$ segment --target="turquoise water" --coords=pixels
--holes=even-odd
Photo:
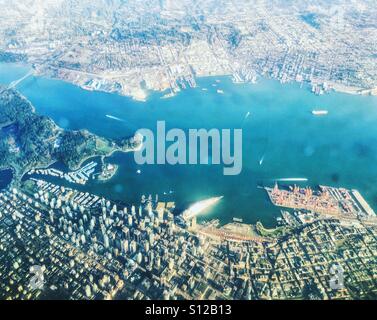
[[[112,138],[130,135],[140,128],[155,128],[157,120],[165,120],[168,128],[243,128],[243,172],[238,176],[222,176],[222,166],[186,166],[150,165],[141,167],[135,164],[132,154],[114,154],[109,161],[122,165],[119,172],[113,179],[105,184],[92,183],[85,189],[128,202],[137,202],[142,194],[159,194],[161,199],[176,201],[178,206],[183,208],[190,202],[218,195],[224,195],[223,201],[208,213],[207,218],[218,217],[225,223],[233,217],[243,218],[247,223],[260,220],[271,226],[280,210],[270,204],[264,191],[257,188],[258,184],[272,184],[274,179],[297,177],[308,179],[307,185],[315,186],[319,184],[358,189],[377,212],[377,97],[348,95],[334,92],[321,96],[315,96],[308,89],[297,84],[281,84],[275,81],[261,79],[258,84],[233,84],[228,78],[203,78],[198,81],[199,88],[188,89],[169,99],[160,99],[161,94],[151,94],[147,103],[136,102],[131,99],[113,94],[86,91],[62,81],[34,77],[26,80],[18,88],[34,105],[39,113],[50,116],[62,127],[72,129],[87,129],[97,134]],[[0,65],[0,83],[8,83],[26,73],[28,69],[13,65]],[[329,115],[317,118],[311,114],[311,109],[329,109]],[[106,115],[114,116],[124,121],[109,119]],[[224,94],[217,94],[216,89],[224,89]],[[251,116],[244,119],[249,111]],[[141,174],[136,173],[140,168]]]

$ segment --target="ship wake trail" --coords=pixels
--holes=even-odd
[[[305,182],[309,180],[306,178],[280,178],[278,179],[272,179],[273,181],[282,182]]]
[[[259,161],[259,165],[261,166],[262,165],[264,161],[265,155],[263,155]]]
[[[243,121],[242,122],[242,128],[244,126],[248,119],[251,115],[250,111],[249,113],[248,111],[244,117]]]
[[[106,115],[107,118],[118,121],[122,122],[126,122],[122,119],[111,115]]]
[[[197,216],[207,209],[215,204],[223,198],[223,196],[218,196],[220,197],[214,197],[204,200],[197,202],[184,211],[182,214],[183,219],[187,221]]]

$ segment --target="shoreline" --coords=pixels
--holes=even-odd
[[[331,81],[325,80],[318,80],[308,81],[302,82],[293,80],[285,83],[297,83],[295,84],[305,83],[310,86],[327,82],[330,86],[330,88],[325,94],[332,91],[340,93],[354,95],[377,96],[377,87],[373,88],[366,88],[343,85],[343,84]],[[127,94],[119,90],[114,91],[101,89],[94,89],[88,90],[78,83],[73,82],[68,79],[61,78],[57,77],[52,77],[42,73],[36,76],[46,77],[50,79],[61,81],[71,84],[80,88],[87,91],[102,92],[110,94],[117,94],[120,96],[129,98],[137,102],[145,103],[149,101],[150,93],[156,93],[163,94],[166,90],[161,90],[154,88],[147,90],[145,96],[141,97],[137,94],[133,95]],[[225,77],[230,79],[235,85],[240,84],[249,84],[253,85],[257,82],[247,81],[238,82],[233,80],[233,76],[227,73],[226,74],[212,75],[201,75],[197,77],[197,79],[210,78]],[[280,80],[275,78],[259,75],[259,77],[269,80],[277,81],[284,85]],[[180,92],[176,92],[169,97],[162,96],[163,99],[175,97]],[[196,89],[198,87],[191,87]]]
[[[11,65],[18,67],[29,67],[29,70],[35,70],[32,76],[37,77],[46,78],[51,80],[60,81],[73,85],[85,91],[100,92],[110,94],[114,94],[131,99],[136,102],[145,103],[149,101],[151,94],[158,93],[163,94],[169,89],[164,89],[164,90],[156,88],[147,89],[143,88],[134,88],[127,93],[123,90],[111,90],[91,88],[86,88],[85,85],[72,81],[68,78],[60,77],[39,70],[27,63],[19,62],[10,63],[4,62],[0,63]],[[283,85],[286,83],[306,84],[310,86],[315,85],[320,85],[326,82],[329,86],[329,90],[324,93],[325,94],[331,92],[331,91],[346,94],[354,95],[377,96],[377,86],[373,88],[365,88],[352,86],[328,80],[315,79],[311,81],[298,81],[294,80],[283,83],[278,79],[268,76],[260,75],[257,77],[269,80],[277,81]],[[239,82],[234,80],[232,75],[228,73],[212,75],[212,74],[197,76],[197,79],[209,78],[224,77],[228,78],[235,84],[256,84],[252,81],[245,81]],[[83,73],[83,71],[77,70],[69,70],[72,72]],[[99,78],[109,79],[100,75],[95,75]],[[176,92],[171,97],[176,96],[180,92]],[[198,88],[198,86],[192,88]],[[160,97],[164,99],[164,96]]]
[[[105,155],[100,155],[100,154],[88,156],[82,159],[78,165],[73,167],[71,167],[63,163],[58,160],[50,161],[52,162],[47,165],[45,165],[37,166],[33,168],[28,168],[23,171],[21,175],[18,175],[16,170],[14,168],[10,167],[4,168],[4,169],[0,167],[0,170],[4,170],[11,169],[13,174],[13,177],[12,182],[16,180],[20,182],[24,179],[25,175],[32,169],[37,170],[44,170],[48,169],[55,164],[59,163],[59,162],[63,164],[70,171],[76,171],[82,168],[84,163],[90,160],[92,160],[96,158],[100,158],[102,164],[104,163],[105,159],[106,159],[112,156],[115,152],[124,153],[135,152],[139,150],[140,146],[139,148],[123,150],[119,148],[116,148],[109,153]],[[109,180],[106,180],[102,182],[105,182]]]

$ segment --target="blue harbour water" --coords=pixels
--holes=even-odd
[[[10,169],[6,169],[4,170],[0,170],[0,190],[2,190],[6,188],[10,185],[11,181],[12,181],[13,175],[12,171]]]
[[[92,192],[130,203],[139,201],[142,194],[159,194],[160,199],[175,201],[182,209],[187,203],[223,194],[223,201],[207,213],[206,218],[218,218],[225,223],[234,217],[243,218],[245,222],[253,223],[259,220],[272,226],[280,210],[271,205],[264,191],[256,186],[263,184],[272,184],[275,179],[296,177],[309,179],[304,185],[327,185],[358,189],[377,212],[377,97],[352,95],[333,92],[322,96],[314,96],[307,87],[294,83],[281,85],[278,81],[260,79],[257,84],[233,84],[228,77],[199,79],[197,88],[184,90],[173,98],[161,99],[160,93],[151,93],[147,102],[136,102],[129,98],[107,93],[86,91],[68,83],[41,77],[32,77],[24,81],[18,88],[34,105],[38,113],[50,116],[59,126],[69,129],[87,129],[99,135],[114,138],[131,135],[139,128],[155,129],[157,120],[165,120],[168,128],[180,128],[185,130],[191,128],[243,128],[243,170],[239,176],[222,176],[222,166],[190,165],[185,166],[153,165],[137,166],[131,154],[115,153],[108,161],[119,164],[120,168],[115,177],[106,183],[92,182],[84,188]],[[9,83],[27,73],[27,67],[0,64],[0,83]],[[312,109],[325,109],[329,111],[328,116],[316,117],[311,114]],[[122,120],[107,118],[106,114]],[[223,90],[224,94],[217,93],[217,89]]]

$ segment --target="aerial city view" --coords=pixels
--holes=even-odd
[[[355,300],[377,300],[377,6],[375,0],[148,0],[0,0],[0,300]]]

